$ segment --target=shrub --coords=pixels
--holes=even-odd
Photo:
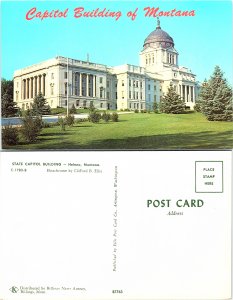
[[[21,131],[22,135],[27,142],[32,142],[36,141],[38,136],[40,133],[43,126],[43,123],[41,118],[40,117],[26,116],[23,119],[22,117],[23,127],[22,125]]]
[[[3,146],[7,146],[16,145],[19,143],[19,133],[17,128],[16,127],[12,127],[12,125],[5,125],[7,126],[3,126],[2,131],[2,140]]]
[[[110,114],[106,112],[103,112],[102,117],[102,119],[106,122],[108,122],[111,118]]]
[[[111,120],[114,122],[118,122],[118,116],[119,118],[118,113],[114,112],[113,112],[111,116]]]
[[[137,109],[135,109],[134,112],[137,113],[140,111]]]
[[[42,121],[44,122],[42,122],[42,127],[45,128],[50,128],[51,126],[51,124],[47,122]]]
[[[74,103],[69,111],[71,115],[72,114],[76,114],[77,112],[76,107],[75,109]]]
[[[198,112],[202,112],[202,104],[200,100],[198,101],[196,101],[194,108],[195,111]]]
[[[62,117],[58,117],[58,123],[61,127],[61,130],[65,131],[63,130],[65,130],[66,120]]]
[[[73,126],[75,121],[75,119],[73,115],[68,115],[67,117],[66,115],[65,122],[68,126]]]
[[[142,112],[140,113],[146,113],[148,111],[145,109],[140,111]]]
[[[90,103],[89,110],[90,112],[94,112],[95,110],[94,104],[92,103]],[[84,108],[85,110],[85,107]]]
[[[97,111],[92,111],[94,112],[90,112],[88,118],[89,122],[96,123],[98,123],[99,122],[101,118],[101,114],[96,112]]]

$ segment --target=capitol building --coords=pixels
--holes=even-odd
[[[88,107],[93,104],[96,109],[113,109],[145,110],[152,109],[154,101],[159,102],[162,96],[166,94],[171,83],[177,92],[185,102],[187,108],[193,109],[198,91],[198,85],[194,74],[186,67],[179,66],[179,55],[175,47],[174,40],[168,33],[161,29],[160,22],[158,19],[156,29],[150,33],[143,43],[143,48],[139,55],[139,66],[127,64],[116,66],[109,66],[92,62],[88,60],[84,61],[60,56],[14,71],[14,100],[21,109],[29,109],[32,105],[33,99],[37,94],[42,93],[46,99],[51,108],[62,107],[67,107],[67,101],[70,108],[73,104],[77,108],[83,108]]]

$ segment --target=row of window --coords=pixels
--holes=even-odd
[[[146,65],[150,65],[150,64],[155,62],[154,58],[154,54],[151,55],[149,54],[147,55],[146,56]]]

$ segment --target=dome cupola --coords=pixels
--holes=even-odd
[[[160,21],[158,17],[157,19],[157,26],[155,30],[151,32],[145,40],[143,45],[144,49],[150,46],[152,47],[156,47],[156,48],[161,46],[166,49],[172,47],[174,47],[174,42],[171,36],[166,32],[162,30],[160,26]]]

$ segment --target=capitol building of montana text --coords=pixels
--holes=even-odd
[[[62,107],[67,107],[67,99],[69,107],[83,108],[88,107],[93,104],[96,109],[115,109],[119,110],[123,109],[136,110],[152,109],[154,101],[159,102],[162,96],[167,93],[168,87],[172,84],[177,92],[185,102],[187,108],[193,109],[197,97],[198,87],[195,76],[188,68],[179,66],[179,55],[175,47],[173,38],[166,32],[161,29],[160,22],[158,19],[156,29],[150,33],[144,42],[142,51],[139,54],[140,61],[139,66],[127,64],[116,66],[109,66],[92,62],[88,59],[85,61],[59,56],[21,69],[14,72],[14,100],[21,109],[30,109],[33,103],[33,99],[37,94],[42,93],[46,99],[51,108]]]

